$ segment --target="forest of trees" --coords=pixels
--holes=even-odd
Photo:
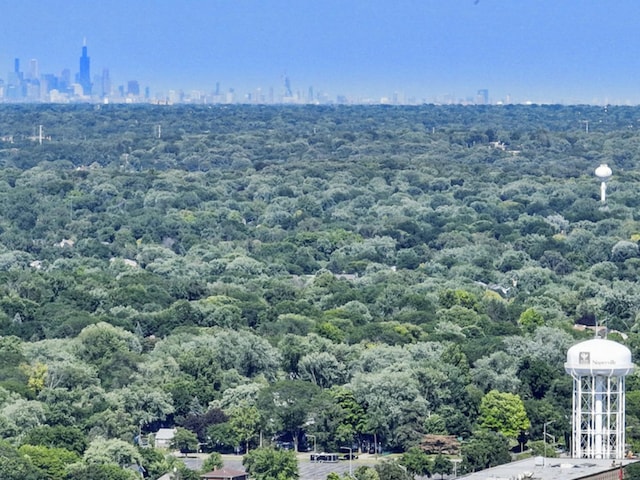
[[[261,442],[289,441],[302,448],[313,438],[319,451],[376,445],[388,452],[415,452],[427,435],[449,435],[461,441],[462,472],[509,460],[509,449],[524,445],[531,450],[542,443],[542,427],[566,446],[572,384],[563,367],[568,347],[594,335],[593,325],[606,326],[610,338],[628,345],[635,358],[640,352],[640,212],[640,108],[573,106],[173,106],[1,105],[0,120],[0,478],[52,478],[136,478],[126,465],[142,464],[154,479],[171,467],[160,451],[136,448],[133,441],[162,427],[177,426],[189,441],[217,451],[254,450]],[[627,378],[627,436],[633,450],[640,450],[640,376]],[[601,203],[595,168],[605,162],[613,169],[606,205]]]

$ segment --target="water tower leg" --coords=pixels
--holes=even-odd
[[[604,377],[597,376],[595,380],[594,424],[594,436],[593,440],[594,444],[594,455],[592,458],[600,459],[605,458],[603,445],[604,441],[603,428],[603,399],[605,386],[604,385]]]

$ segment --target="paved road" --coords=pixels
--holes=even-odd
[[[309,459],[309,454],[300,454],[298,457],[300,480],[326,480],[328,474],[332,472],[340,474],[349,473],[351,467],[353,472],[360,465],[373,466],[379,459],[372,455],[364,455],[351,461],[351,466],[349,460],[342,460],[336,463],[320,462],[311,462]],[[242,464],[242,456],[230,455],[223,455],[224,466],[227,468],[244,471]],[[180,457],[185,463],[187,467],[193,470],[199,470],[206,455],[199,455],[184,457]]]

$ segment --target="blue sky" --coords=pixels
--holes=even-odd
[[[239,94],[272,87],[277,94],[283,90],[283,76],[288,75],[293,89],[306,93],[311,85],[316,92],[375,98],[398,94],[427,100],[474,97],[478,89],[487,88],[493,102],[501,100],[565,103],[621,103],[640,104],[640,35],[638,31],[640,1],[634,0],[181,0],[24,0],[4,2],[0,9],[0,79],[13,69],[13,59],[19,57],[24,71],[32,57],[38,59],[41,73],[59,73],[65,66],[75,75],[84,37],[87,41],[93,75],[108,67],[115,85],[134,79],[154,91],[173,89],[212,91],[218,81],[223,92],[233,86]]]

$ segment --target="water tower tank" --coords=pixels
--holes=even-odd
[[[634,367],[630,350],[626,347],[616,342],[604,339],[593,339],[576,344],[567,351],[567,361],[565,364],[565,369],[571,376],[625,376],[632,372]]]
[[[598,166],[595,171],[595,175],[602,180],[605,181],[611,177],[612,175],[612,171],[610,167],[605,163]]]
[[[610,167],[606,164],[602,164],[595,169],[595,174],[601,181],[601,202],[604,203],[606,202],[606,187],[607,189],[606,183],[612,175],[612,171]]]
[[[625,435],[625,377],[634,370],[630,349],[619,343],[604,339],[593,339],[576,344],[568,350],[565,371],[573,377],[573,401],[571,454],[575,458],[612,459],[624,459]]]

